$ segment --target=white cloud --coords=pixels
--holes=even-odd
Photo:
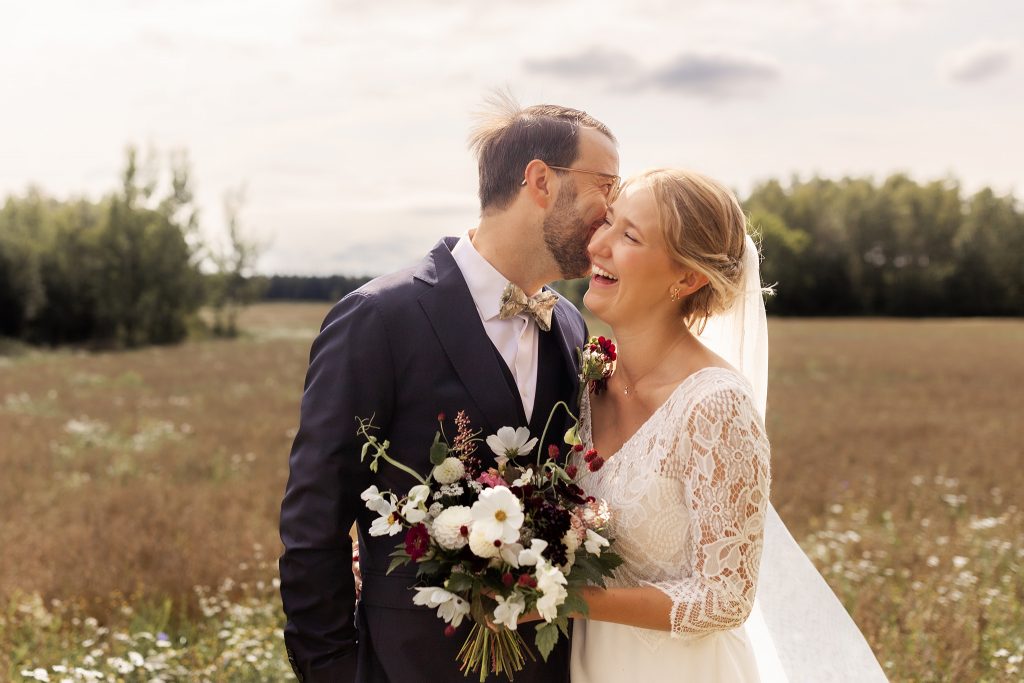
[[[949,54],[943,59],[942,68],[947,78],[960,83],[976,83],[988,80],[1008,70],[1020,48],[1018,43],[1006,41],[990,41],[986,40],[973,44]]]

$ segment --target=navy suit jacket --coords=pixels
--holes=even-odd
[[[430,470],[428,449],[437,428],[437,413],[444,412],[450,421],[459,410],[465,410],[474,428],[490,435],[503,426],[529,426],[537,437],[551,406],[536,406],[531,425],[523,425],[521,401],[510,389],[501,360],[487,336],[467,286],[450,252],[457,239],[445,238],[415,267],[373,280],[333,306],[312,346],[301,408],[300,425],[290,454],[290,475],[281,510],[281,536],[285,549],[280,561],[281,595],[288,620],[284,638],[296,677],[303,681],[366,682],[465,681],[454,659],[469,628],[465,623],[451,639],[443,635],[444,624],[432,610],[412,605],[415,566],[408,565],[386,576],[390,553],[402,536],[371,538],[367,532],[374,515],[365,508],[359,494],[373,483],[382,490],[407,491],[415,482],[405,473],[384,463],[375,475],[360,460],[361,439],[356,435],[356,417],[373,417],[381,439],[390,439],[390,454],[423,475]],[[571,402],[577,389],[577,347],[582,345],[586,327],[578,311],[562,298],[554,309],[551,333],[561,352],[558,373],[559,399]],[[547,662],[529,663],[517,680],[551,682],[568,681],[568,645],[563,640]],[[359,532],[363,593],[357,607],[351,568],[350,527],[355,520]],[[558,442],[562,432],[551,429],[548,442]],[[476,453],[485,460],[493,457],[485,446]],[[526,626],[523,635],[532,646],[532,628]]]

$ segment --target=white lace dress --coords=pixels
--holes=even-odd
[[[709,367],[688,376],[615,455],[609,458],[602,469],[583,480],[588,493],[608,501],[616,550],[625,561],[608,585],[620,587],[655,586],[672,600],[671,610],[665,614],[665,632],[597,621],[575,620],[572,644],[571,683],[739,682],[759,680],[757,662],[744,626],[753,606],[769,491],[769,444],[747,380],[730,369]],[[589,400],[586,396],[582,405],[581,436],[588,448],[593,447]]]

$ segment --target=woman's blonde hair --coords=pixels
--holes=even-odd
[[[630,178],[625,185],[648,186],[654,194],[661,230],[671,257],[684,268],[706,276],[708,283],[680,301],[680,313],[688,327],[700,333],[709,317],[726,310],[741,293],[743,260],[746,247],[747,219],[734,194],[721,183],[699,173],[680,169],[651,169]]]

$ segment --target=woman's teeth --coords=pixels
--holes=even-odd
[[[619,279],[617,277],[595,265],[591,267],[593,274],[613,281],[617,281]]]

